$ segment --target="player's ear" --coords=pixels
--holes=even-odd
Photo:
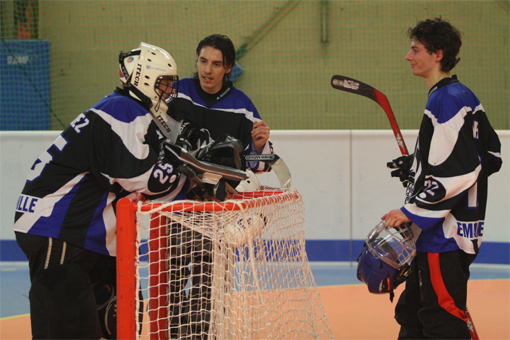
[[[228,65],[226,68],[226,72],[225,73],[227,74],[231,72],[233,67],[233,65]]]
[[[436,56],[436,61],[441,61],[443,59],[444,55],[444,53],[442,49],[440,49],[435,52]]]

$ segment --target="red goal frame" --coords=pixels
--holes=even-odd
[[[137,314],[137,306],[134,297],[137,293],[136,268],[135,259],[137,255],[136,232],[136,214],[137,210],[148,211],[166,205],[160,211],[229,211],[245,209],[258,204],[266,205],[278,200],[278,196],[284,193],[294,199],[300,199],[300,194],[296,191],[276,190],[272,191],[266,191],[246,192],[228,197],[239,201],[229,201],[224,202],[208,201],[204,202],[190,201],[179,201],[172,204],[164,203],[144,203],[140,205],[124,197],[116,204],[117,229],[117,339],[136,339],[136,324],[133,319]],[[167,231],[160,227],[164,222],[165,217],[157,212],[152,214],[149,236],[151,248],[160,250],[152,255],[149,266],[152,296],[164,296],[169,282],[167,262],[158,260],[168,257],[165,251],[168,245]],[[152,335],[151,339],[167,339],[167,328],[164,311],[158,311],[151,311],[149,326]],[[167,304],[164,297],[148,299],[151,306],[161,306]]]

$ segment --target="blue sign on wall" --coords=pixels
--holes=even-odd
[[[51,126],[51,92],[50,69],[50,42],[45,40],[17,39],[1,40],[0,45],[0,130],[49,130]]]

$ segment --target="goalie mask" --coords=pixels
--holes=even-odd
[[[176,84],[178,79],[176,62],[168,52],[156,46],[142,42],[138,48],[128,52],[119,54],[119,76],[122,83],[129,86],[129,92],[131,96],[150,106],[151,112],[158,116],[167,113],[168,107],[168,103],[177,96]]]
[[[364,248],[358,259],[357,277],[361,281],[367,284],[369,291],[374,294],[389,293],[391,301],[393,297],[393,290],[407,279],[409,272],[410,264],[416,253],[416,249],[412,231],[410,229],[410,224],[404,223],[397,227],[387,227],[383,220],[375,226],[366,238]]]

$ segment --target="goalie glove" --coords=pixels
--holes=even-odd
[[[201,147],[201,146],[209,144],[212,140],[207,129],[200,129],[190,122],[187,121],[182,123],[177,139],[175,144],[183,148],[187,151],[195,150]]]
[[[240,154],[242,150],[241,142],[227,135],[219,141],[210,143],[194,151],[188,152],[183,148],[166,139],[162,144],[161,149],[160,158],[177,166],[177,171],[188,177],[191,183],[187,198],[194,199],[201,199],[214,198],[221,201],[225,199],[226,192],[235,192],[233,183],[238,183],[248,177],[246,172],[239,170],[242,166]]]
[[[190,152],[197,160],[238,169],[243,169],[243,163],[241,159],[241,154],[243,150],[241,142],[235,138],[228,135],[222,135],[218,140],[201,147],[194,151]]]
[[[241,154],[243,150],[242,145],[240,141],[228,135],[222,135],[218,140],[201,147],[195,151],[191,151],[190,155],[194,157],[198,160],[207,163],[215,164],[224,167],[241,170],[244,164],[241,159]],[[209,198],[215,198],[221,201],[225,199],[227,192],[235,192],[234,189],[240,181],[233,180],[223,177],[217,184],[204,186],[198,185],[192,187],[186,198],[203,200]]]
[[[410,173],[410,170],[414,159],[414,155],[407,156],[402,156],[392,160],[392,161],[387,163],[387,167],[391,169],[397,169],[392,171],[391,172],[391,177],[398,177],[402,183],[404,187],[407,187],[408,182]]]

